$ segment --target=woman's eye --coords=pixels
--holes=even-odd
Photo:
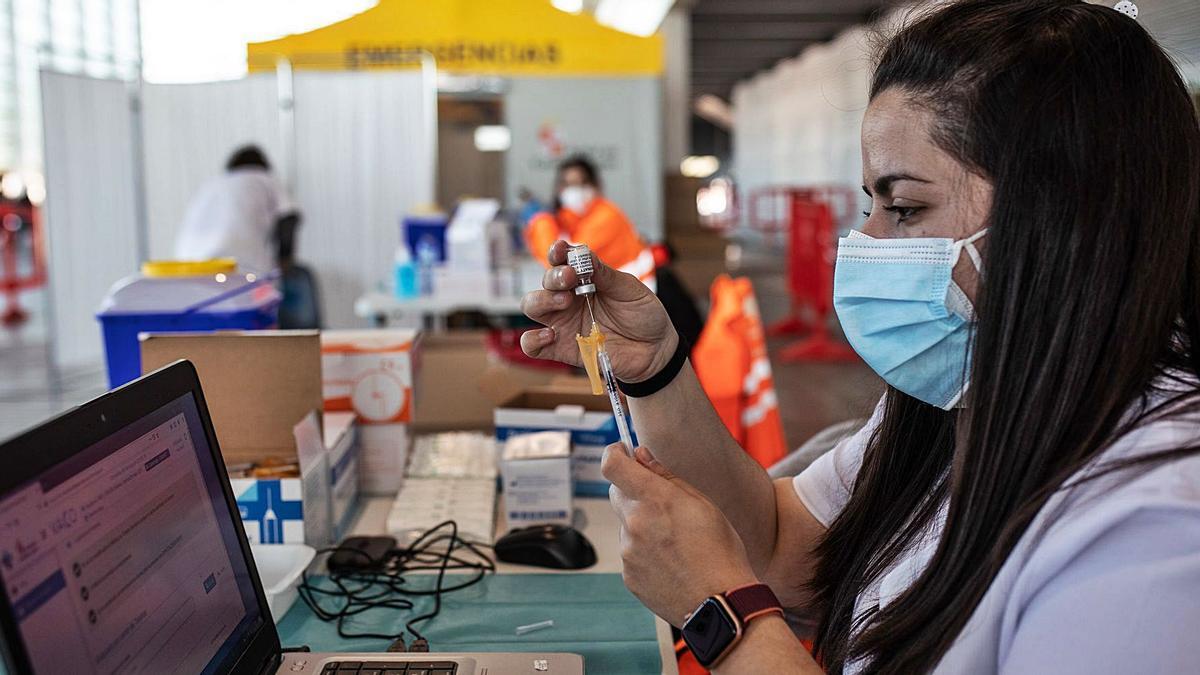
[[[910,218],[918,212],[920,208],[916,207],[892,206],[888,207],[886,205],[883,209],[890,213],[895,213],[897,216],[897,222],[904,222]]]

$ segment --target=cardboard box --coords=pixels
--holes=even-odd
[[[419,368],[421,335],[419,331],[388,329],[384,330],[330,330],[321,333],[323,395],[325,411],[354,411],[360,421],[358,435],[359,488],[364,493],[394,495],[402,483],[409,439],[407,425],[413,417],[415,380]]]
[[[360,451],[360,489],[364,494],[394,496],[403,484],[410,443],[409,426],[404,424],[369,424],[358,427]]]
[[[571,434],[567,432],[542,432],[530,434],[514,434],[507,437],[501,459],[501,467],[505,496],[505,509],[508,522],[514,528],[535,524],[550,523],[572,524]]]
[[[707,179],[692,178],[679,175],[665,175],[664,180],[663,206],[665,227],[668,237],[680,234],[690,234],[699,232],[703,229],[697,205],[697,196],[700,189],[707,183]]]
[[[589,391],[580,389],[573,379],[554,384],[532,387],[508,399],[495,409],[494,421],[497,440],[505,442],[514,435],[545,431],[566,431],[570,433],[572,444],[571,464],[575,495],[584,496],[606,496],[609,484],[602,476],[600,466],[605,446],[621,440],[607,398],[594,396]]]
[[[321,332],[321,374],[325,411],[354,411],[364,425],[406,423],[412,419],[414,374],[416,370],[415,354],[420,338],[419,330],[330,330]]]
[[[332,516],[330,454],[323,435],[319,337],[316,331],[231,331],[210,333],[145,334],[140,336],[143,370],[148,372],[179,359],[189,359],[196,367],[226,465],[254,464],[266,461],[299,464],[299,476],[274,478],[236,478],[231,481],[248,537],[252,543],[304,543],[320,547],[332,542],[335,534]]]
[[[229,331],[213,333],[142,334],[140,338],[144,374],[179,359],[186,359],[195,364],[226,464],[256,462],[269,458],[293,462],[297,457],[292,430],[310,411],[322,409],[319,338],[317,331]]]
[[[490,429],[495,401],[480,388],[480,380],[490,366],[485,343],[485,334],[481,331],[468,331],[427,336],[423,341],[421,352],[421,368],[417,375],[415,388],[416,396],[413,421],[414,433],[446,431]]]
[[[329,459],[331,518],[334,541],[341,541],[349,531],[357,511],[360,489],[360,447],[356,414],[347,412],[327,412],[324,416],[324,445],[328,449]]]
[[[446,431],[493,431],[493,415],[496,405],[529,387],[551,383],[565,378],[562,370],[523,366],[509,363],[489,354],[486,344],[486,333],[482,331],[457,331],[422,337],[420,352],[420,366],[415,385],[415,407],[411,431],[413,435]]]

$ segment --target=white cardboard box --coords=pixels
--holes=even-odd
[[[365,494],[376,495],[394,495],[403,484],[410,442],[408,424],[374,424],[358,426],[360,490]]]
[[[572,518],[571,438],[568,432],[543,432],[510,436],[505,443],[501,464],[505,496],[505,511],[510,527],[547,523],[571,524]]]
[[[333,412],[324,414],[324,440],[329,456],[331,524],[335,541],[340,541],[347,533],[357,509],[360,491],[360,449],[358,439],[358,427],[355,414],[347,412]]]
[[[621,440],[607,398],[572,392],[556,391],[553,386],[533,387],[502,403],[494,412],[496,440],[503,442],[515,435],[558,430],[570,432],[572,447],[571,462],[575,496],[607,496],[609,483],[602,475],[600,467],[605,447]]]
[[[331,330],[321,332],[322,391],[325,411],[356,412],[362,425],[407,423],[411,421],[413,408],[413,385],[416,370],[415,355],[421,332],[413,330],[383,329],[377,330]]]
[[[408,425],[412,418],[414,406],[413,387],[418,367],[420,331],[405,329],[380,330],[331,330],[321,332],[322,391],[325,411],[352,412],[358,416],[357,432],[359,489],[365,494],[394,494],[402,484],[409,442]]]

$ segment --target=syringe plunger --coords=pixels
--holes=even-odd
[[[592,281],[592,277],[594,270],[592,255],[589,248],[586,244],[569,247],[567,254],[567,262],[575,271],[580,284],[574,291],[576,295],[582,295],[595,293],[596,289]]]

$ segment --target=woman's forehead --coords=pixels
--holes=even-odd
[[[900,90],[890,89],[882,92],[872,100],[864,115],[861,138],[864,178],[868,187],[879,177],[899,174],[918,175],[931,183],[961,173],[964,167],[935,143],[930,133],[935,115],[927,108],[914,103],[909,96]]]

